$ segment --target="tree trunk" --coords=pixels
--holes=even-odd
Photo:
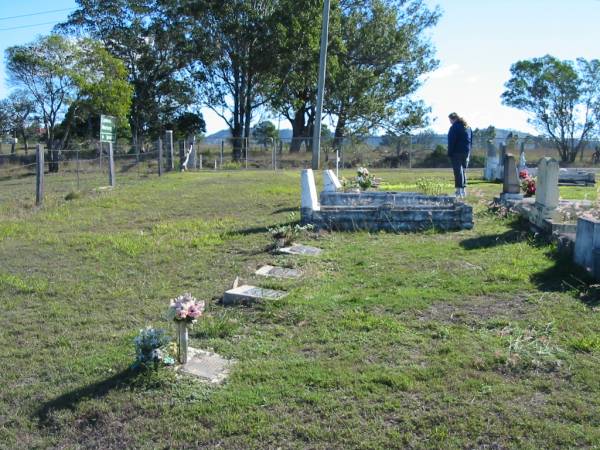
[[[334,135],[334,141],[333,145],[335,149],[339,151],[341,149],[345,135],[345,129],[346,119],[343,113],[338,118]]]
[[[24,147],[25,155],[29,154],[28,153],[28,140],[27,135],[24,130],[22,134],[22,135],[24,143]]]
[[[305,121],[306,108],[303,106],[297,110],[293,118],[290,122],[292,126],[292,141],[290,145],[290,153],[297,153],[300,151],[303,139],[306,137],[307,127]]]

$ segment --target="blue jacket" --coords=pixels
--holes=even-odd
[[[448,156],[451,157],[454,155],[470,155],[472,144],[472,132],[470,128],[464,126],[460,121],[456,121],[450,128],[448,134]]]

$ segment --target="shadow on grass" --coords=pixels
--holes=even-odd
[[[595,307],[600,305],[600,285],[594,283],[593,279],[585,270],[574,263],[571,255],[563,255],[553,252],[549,257],[555,259],[555,264],[547,269],[531,276],[531,280],[541,292],[573,292],[576,298],[577,298],[589,307]]]
[[[468,239],[466,239],[460,242],[460,246],[467,250],[475,250],[495,247],[527,240],[528,234],[526,231],[518,229],[512,229],[500,234],[486,235]]]
[[[273,215],[286,212],[290,213],[291,212],[295,212],[297,213],[299,209],[298,207],[289,207],[285,208],[282,208],[275,210],[271,213]]]
[[[266,225],[261,227],[253,227],[236,230],[232,230],[231,233],[233,235],[241,235],[245,236],[257,234],[262,234],[267,233],[267,229]]]
[[[29,173],[24,173],[16,175],[8,175],[0,176],[0,182],[12,180],[20,180],[26,178],[34,177],[36,173],[27,172]]]
[[[36,416],[39,418],[42,425],[46,426],[50,424],[50,415],[53,411],[68,410],[74,411],[81,400],[92,399],[97,399],[103,397],[113,390],[129,386],[131,381],[140,373],[132,369],[127,369],[107,379],[91,385],[80,388],[64,394],[42,405],[36,412]]]

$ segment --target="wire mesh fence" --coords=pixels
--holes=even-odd
[[[138,147],[121,143],[113,147],[114,175],[117,186],[130,185],[174,171],[271,170],[311,168],[312,162],[311,138],[287,139],[238,139],[192,138],[173,141],[168,138],[163,141],[158,141]],[[436,135],[421,136],[348,138],[341,141],[325,138],[321,142],[320,165],[324,168],[350,168],[361,166],[380,168],[430,168],[451,167],[446,152],[446,136]],[[64,197],[90,191],[101,191],[110,185],[109,171],[110,167],[108,143],[77,146],[55,152],[54,158],[44,149],[46,156],[44,163],[44,197]],[[13,153],[5,146],[0,156],[0,203],[17,202],[29,204],[36,199],[36,152],[30,148],[28,152],[18,149]],[[543,156],[559,157],[553,142],[540,138],[510,135],[502,138],[487,139],[475,136],[470,165],[472,169],[483,168],[490,152],[519,154],[524,151],[528,164],[533,165]],[[593,167],[600,163],[600,141],[588,141],[570,166]]]

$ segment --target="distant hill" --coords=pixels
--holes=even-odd
[[[510,133],[516,134],[517,136],[521,138],[529,136],[535,137],[529,133],[513,130],[496,128],[496,137],[497,141],[505,140]],[[229,129],[224,129],[205,137],[205,140],[211,141],[228,139],[231,135]],[[371,147],[378,147],[381,143],[382,139],[382,135],[375,135],[371,136],[363,137],[364,142]],[[279,133],[279,138],[285,141],[291,139],[293,134],[291,129],[281,129]],[[433,140],[435,144],[445,144],[448,136],[444,133],[435,134]]]
[[[230,129],[224,129],[209,135],[204,138],[207,140],[218,140],[227,139],[231,137]],[[288,140],[292,138],[293,133],[291,129],[282,129],[279,133],[279,137],[283,140]]]

